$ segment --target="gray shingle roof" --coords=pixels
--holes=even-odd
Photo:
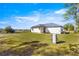
[[[31,28],[42,27],[63,27],[63,26],[55,24],[56,23],[47,23],[45,24],[39,24],[31,27]]]

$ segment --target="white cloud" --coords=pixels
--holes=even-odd
[[[28,16],[16,16],[15,19],[17,22],[22,23],[32,22],[35,23],[41,23],[50,22],[58,20],[56,19],[61,20],[58,18],[61,18],[61,16],[54,15],[53,11],[50,11],[46,13],[43,13],[39,11],[33,11],[32,14],[31,14]]]
[[[29,21],[36,22],[39,20],[39,17],[33,16],[19,16],[15,17],[16,21],[20,23],[24,23],[28,21],[29,23]]]
[[[68,10],[66,9],[61,9],[54,12],[56,14],[63,14]]]
[[[33,13],[27,16],[17,16],[16,15],[15,20],[20,23],[31,22],[38,22],[40,20],[40,16],[43,15],[37,11],[33,11]]]

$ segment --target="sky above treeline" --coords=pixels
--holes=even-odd
[[[0,3],[0,28],[3,28],[7,26],[10,26],[15,29],[27,29],[28,27],[28,30],[31,26],[39,24],[48,23],[55,23],[61,25],[63,25],[67,23],[72,23],[73,21],[74,20],[64,21],[65,20],[63,16],[63,15],[67,10],[67,8],[65,8],[63,3]]]

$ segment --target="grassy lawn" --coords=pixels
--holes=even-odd
[[[52,44],[51,41],[51,35],[49,34],[39,34],[28,32],[23,32],[25,33],[20,33],[6,34],[0,34],[0,55],[10,55],[8,56],[12,55],[16,55],[14,56],[20,55],[21,56],[25,56],[30,55],[28,56],[33,55],[46,55],[44,56],[48,55],[46,56],[51,55],[79,55],[79,43],[78,45],[79,41],[79,33],[65,34],[58,35],[58,37],[57,44]]]

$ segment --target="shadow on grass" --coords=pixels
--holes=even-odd
[[[41,41],[33,41],[29,42],[23,42],[23,43],[18,46],[20,46],[28,44],[39,43]]]
[[[65,41],[58,41],[57,44],[61,44],[66,42]]]
[[[31,56],[35,50],[41,48],[42,47],[48,46],[48,44],[45,43],[40,43],[39,41],[23,42],[22,44],[19,44],[18,46],[12,47],[9,49],[2,52],[0,52],[0,56]],[[18,47],[25,46],[26,47],[18,48]],[[13,50],[14,48],[17,48],[17,49]],[[26,46],[25,45],[26,45]]]

